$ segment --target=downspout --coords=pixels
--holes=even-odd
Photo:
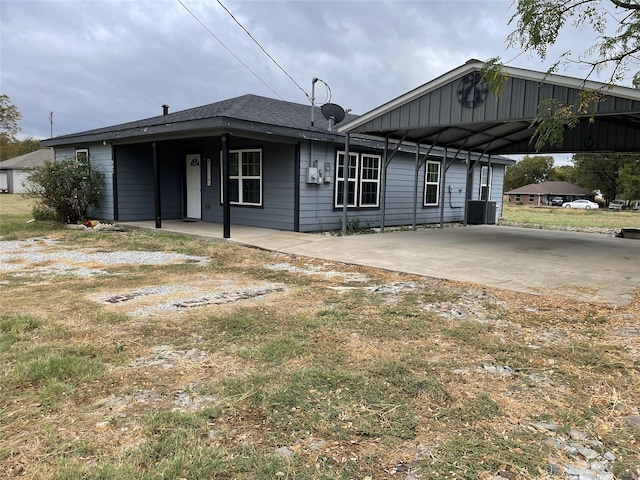
[[[155,208],[155,228],[162,228],[161,213],[161,191],[160,172],[158,163],[157,154],[156,142],[152,142],[152,154],[154,174],[155,182],[154,186]]]
[[[226,133],[221,136],[222,150],[222,173],[224,189],[223,190],[223,238],[228,239],[230,238],[230,208],[229,195],[230,183],[229,172],[230,168],[229,161],[229,150],[228,146],[229,134]]]
[[[343,166],[343,176],[344,180],[343,195],[343,212],[342,231],[342,235],[345,236],[347,235],[347,218],[348,202],[349,180],[349,169],[350,165],[349,148],[349,144],[350,134],[346,132],[345,143],[345,154]]]

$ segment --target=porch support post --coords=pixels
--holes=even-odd
[[[342,231],[342,235],[345,236],[347,235],[347,219],[348,203],[349,181],[350,158],[349,153],[349,143],[350,137],[349,133],[346,133],[345,144],[345,154],[343,168],[344,187],[343,188],[343,208]]]
[[[158,163],[157,154],[156,142],[152,142],[152,154],[154,174],[155,182],[154,181],[155,212],[155,228],[162,228],[161,211],[161,192],[160,171]]]
[[[224,189],[223,187],[223,238],[228,239],[230,238],[230,208],[229,195],[230,185],[229,172],[230,168],[229,163],[229,146],[228,148],[229,133],[224,133],[221,138],[222,152],[222,172]]]

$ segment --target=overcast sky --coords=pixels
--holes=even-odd
[[[498,56],[509,65],[545,71],[567,49],[579,53],[594,42],[594,32],[567,30],[545,60],[507,48],[506,37],[515,27],[508,22],[514,12],[511,0],[390,0],[386,1],[352,0],[329,1],[319,0],[220,0],[299,86],[286,76],[238,25],[217,0],[98,0],[0,0],[1,34],[0,89],[22,113],[21,137],[49,138],[50,130],[49,114],[53,111],[53,136],[66,134],[160,115],[164,103],[173,112],[249,93],[308,104],[312,77],[319,77],[331,87],[331,100],[359,115],[439,76],[473,58],[483,60]],[[316,86],[317,103],[324,103],[327,91],[320,82]],[[560,73],[582,77],[585,72],[576,66]]]

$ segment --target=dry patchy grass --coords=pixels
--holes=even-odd
[[[23,215],[30,214],[32,202],[21,195],[17,194],[0,194],[0,212],[4,215]]]
[[[628,211],[612,211],[605,208],[594,210],[569,209],[558,207],[541,207],[513,206],[505,205],[500,223],[504,223],[537,228],[549,228],[553,227],[564,228],[587,229],[594,227],[612,229],[619,229],[625,227],[640,228],[640,213]]]
[[[640,349],[639,300],[623,310],[553,299],[261,251],[233,245],[140,233],[87,234],[56,230],[57,243],[41,245],[43,252],[175,252],[203,257],[203,261],[177,261],[156,265],[132,264],[103,265],[97,256],[84,266],[100,275],[36,272],[29,258],[21,259],[18,270],[0,270],[3,292],[0,322],[1,404],[0,476],[11,478],[247,478],[406,478],[409,473],[427,478],[493,478],[499,470],[521,479],[545,478],[545,469],[554,462],[562,466],[575,460],[548,443],[577,428],[598,445],[598,453],[614,452],[618,460],[608,467],[625,480],[639,473],[637,430],[623,419],[640,415]],[[559,424],[554,431],[534,426],[546,421]]]

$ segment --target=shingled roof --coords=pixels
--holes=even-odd
[[[546,182],[530,184],[505,192],[505,194],[535,195],[584,196],[593,195],[593,191],[575,185],[568,182],[560,181],[548,181]]]
[[[39,166],[43,166],[46,161],[54,161],[54,151],[48,148],[45,148],[28,153],[0,162],[0,169],[21,169]]]
[[[68,144],[80,141],[88,142],[160,135],[177,135],[192,130],[230,127],[255,131],[257,125],[262,125],[266,131],[272,127],[281,127],[289,131],[292,136],[298,136],[301,131],[323,134],[329,133],[329,122],[323,116],[319,107],[314,108],[314,127],[311,126],[311,106],[249,94],[184,110],[135,121],[61,136],[42,141],[42,145],[51,146]],[[344,119],[347,121],[357,117],[348,113]],[[293,131],[297,131],[298,135],[293,135]]]

